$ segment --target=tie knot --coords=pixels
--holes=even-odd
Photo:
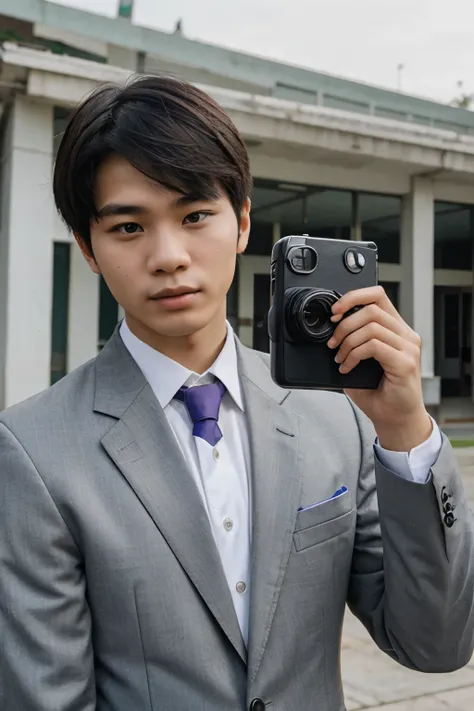
[[[194,426],[193,429],[193,435],[207,441],[211,446],[215,446],[221,439],[222,433],[219,427],[218,422],[219,411],[222,399],[226,389],[224,385],[219,380],[214,383],[191,387],[181,387],[174,397],[184,403]]]
[[[214,383],[191,387],[183,387],[176,393],[175,398],[183,402],[186,406],[189,414],[194,424],[206,420],[218,420],[220,405],[226,389],[222,382],[218,381]]]
[[[213,446],[221,439],[222,433],[217,422],[222,399],[226,389],[224,384],[218,380],[214,383],[210,383],[206,385],[197,385],[191,388],[183,387],[179,389],[174,397],[185,404],[194,426],[193,433],[194,437],[200,437]]]

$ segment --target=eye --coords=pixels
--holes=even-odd
[[[129,223],[124,223],[120,225],[115,226],[112,231],[127,235],[133,235],[141,231],[143,231],[141,227],[138,223],[128,222]]]
[[[184,220],[184,223],[194,224],[198,224],[203,221],[207,217],[214,213],[207,211],[198,211],[189,214]]]

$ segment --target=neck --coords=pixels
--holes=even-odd
[[[164,355],[188,369],[198,374],[206,372],[215,361],[222,349],[226,339],[227,332],[225,308],[224,303],[224,309],[219,312],[213,320],[201,329],[189,335],[179,336],[168,336],[156,333],[126,313],[126,322],[131,332],[140,340]]]

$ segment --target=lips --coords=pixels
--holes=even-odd
[[[180,287],[175,289],[165,289],[150,297],[153,300],[158,300],[167,299],[196,293],[200,290],[194,288],[188,287]]]

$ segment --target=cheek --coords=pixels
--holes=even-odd
[[[237,240],[234,233],[231,238],[226,237],[219,235],[215,238],[206,240],[206,245],[201,244],[192,256],[192,263],[206,274],[212,288],[213,283],[217,286],[227,282],[232,279],[235,269]]]
[[[95,258],[101,273],[109,288],[116,298],[124,289],[128,289],[130,281],[137,270],[136,257],[132,250],[126,250],[124,245],[110,242],[105,239],[96,241],[97,247],[94,247]]]

